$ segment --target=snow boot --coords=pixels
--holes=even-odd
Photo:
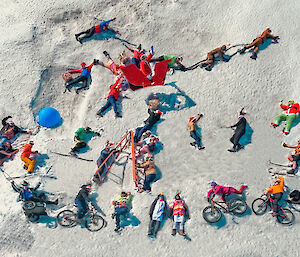
[[[110,59],[110,56],[108,52],[107,51],[103,51],[103,53],[105,56],[106,57]]]
[[[103,115],[100,109],[96,114],[101,117],[103,117]]]
[[[278,127],[278,124],[272,122],[271,125],[272,127],[273,125],[273,129],[274,128]]]
[[[27,170],[28,168],[24,163],[23,168],[23,169]]]
[[[295,175],[295,169],[290,169],[292,170],[287,171],[287,174]]]
[[[283,131],[284,136],[285,135],[289,135],[289,132],[287,131]]]
[[[236,152],[236,149],[234,148],[232,148],[227,150],[230,152]]]
[[[196,142],[191,142],[190,145],[194,147],[196,146]]]
[[[122,116],[118,111],[115,115],[116,118],[122,118]]]
[[[176,235],[176,229],[172,229],[172,231],[171,235],[174,236]]]
[[[251,59],[256,60],[257,56],[257,53],[253,52],[251,56],[250,57]]]
[[[203,146],[198,146],[198,149],[201,150],[205,149],[205,147]]]
[[[210,71],[212,70],[212,67],[211,66],[207,66],[205,69],[205,70]]]
[[[186,236],[185,232],[183,231],[185,230],[180,230],[179,233],[181,236]]]

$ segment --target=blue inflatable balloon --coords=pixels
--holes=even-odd
[[[46,107],[42,109],[41,109],[38,114],[38,121],[40,125],[46,127],[50,128],[53,127],[61,122],[61,117],[58,111],[55,109],[51,107]]]

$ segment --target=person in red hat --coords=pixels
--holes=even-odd
[[[24,168],[26,168],[29,173],[32,173],[34,168],[35,162],[35,160],[30,158],[31,154],[34,153],[38,153],[38,151],[32,151],[32,146],[33,148],[34,143],[33,141],[29,141],[29,143],[24,146],[21,156],[21,159],[24,163]]]
[[[206,147],[202,146],[201,139],[197,134],[196,129],[197,131],[197,125],[196,127],[197,120],[198,122],[200,118],[203,117],[203,114],[199,114],[195,117],[191,117],[189,118],[188,127],[190,134],[190,136],[196,141],[189,143],[193,146],[198,147],[199,150],[203,149]]]
[[[69,80],[65,82],[65,86],[69,93],[72,86],[72,85],[82,82],[83,84],[82,86],[76,89],[76,92],[77,94],[82,90],[88,87],[88,81],[91,80],[91,70],[96,60],[95,60],[88,66],[87,67],[85,62],[82,62],[81,65],[81,69],[67,71],[71,74],[76,73],[80,73],[80,75],[75,78]]]

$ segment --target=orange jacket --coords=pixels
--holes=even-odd
[[[266,190],[268,191],[265,192],[273,194],[279,193],[283,193],[284,192],[283,187],[284,189],[284,178],[279,176],[278,179],[280,179],[280,183],[278,184],[273,185],[273,186]]]
[[[261,35],[260,38],[264,41],[268,38],[273,38],[273,35],[268,31],[271,29],[267,28]]]
[[[23,157],[29,158],[32,152],[31,150],[33,146],[30,144],[26,144],[23,149],[21,156],[21,158],[25,158]]]

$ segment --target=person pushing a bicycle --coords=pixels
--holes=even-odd
[[[279,208],[278,202],[279,202],[283,195],[284,191],[284,178],[280,176],[275,176],[275,180],[274,185],[265,191],[265,194],[270,197],[273,201],[271,205],[272,207],[272,211],[273,211],[272,215],[275,216],[278,214]]]

